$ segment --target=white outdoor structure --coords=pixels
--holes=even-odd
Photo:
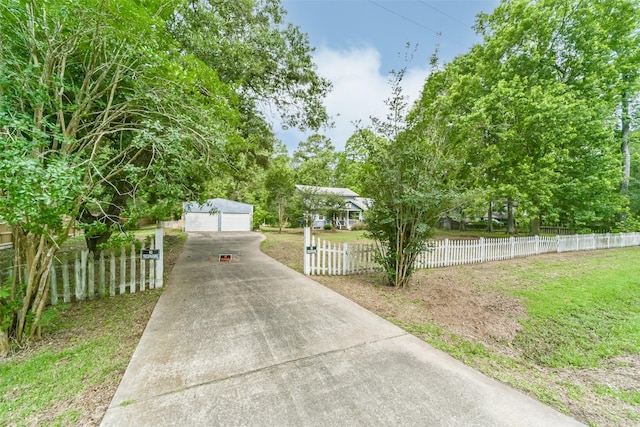
[[[243,203],[224,199],[217,198],[211,199],[201,205],[196,202],[187,202],[183,204],[184,218],[184,230],[187,232],[207,232],[230,231],[252,231],[253,205]]]

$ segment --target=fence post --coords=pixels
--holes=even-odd
[[[104,251],[100,251],[99,264],[99,271],[98,288],[98,292],[100,296],[100,297],[104,297],[106,295],[105,284],[105,276],[106,272],[105,267],[105,262]]]
[[[156,271],[154,263],[155,261],[151,260],[150,262],[149,260],[149,289],[155,289],[156,285],[155,278],[155,271]],[[155,249],[155,242],[153,238],[152,237],[150,244],[150,249]]]
[[[311,247],[311,240],[310,235],[311,237],[310,227],[306,226],[304,229],[304,243],[303,252],[304,250],[303,259],[303,263],[304,265],[303,270],[305,275],[310,275],[310,258],[311,254],[306,249]]]
[[[343,270],[343,274],[349,274],[350,272],[350,260],[349,247],[348,243],[345,242],[343,247],[344,255]]]
[[[136,269],[136,251],[135,244],[131,244],[130,263],[130,293],[132,294],[136,292],[136,282],[137,278]]]
[[[110,282],[109,293],[111,297],[115,296],[116,270],[115,248],[110,251]]]
[[[444,248],[443,261],[443,266],[449,266],[449,240],[448,238],[444,240],[444,245],[443,250]]]
[[[538,255],[540,254],[540,237],[539,235],[535,235],[535,254]]]
[[[82,287],[80,271],[80,262],[78,253],[76,251],[75,255],[74,266],[75,289],[75,294],[76,300],[82,300]]]
[[[485,257],[485,239],[484,237],[480,237],[479,239],[480,251],[480,263],[484,263]]]
[[[89,251],[86,249],[81,252],[81,296],[82,294],[81,301],[87,298],[88,294],[87,265]]]
[[[145,260],[141,258],[140,261],[140,291],[144,291],[146,288],[146,262]]]
[[[162,288],[163,286],[163,233],[163,229],[159,221],[156,226],[155,235],[156,248],[159,252],[159,258],[156,262],[155,266],[156,270],[156,288]]]
[[[126,256],[125,247],[121,245],[120,254],[120,286],[119,291],[120,289],[120,295],[124,294],[126,290]]]
[[[510,257],[511,259],[515,258],[515,241],[514,237],[510,237],[509,239],[510,245]]]
[[[316,253],[313,253],[309,254],[310,264],[310,275],[317,275],[318,273],[319,264],[318,257],[318,253],[319,253],[317,249],[318,244],[317,240],[315,236],[311,236],[311,245],[312,247],[316,247]]]
[[[88,269],[88,299],[95,299],[95,257],[93,252],[89,253],[87,269]]]
[[[68,260],[65,256],[63,259],[62,269],[63,281],[63,298],[65,303],[71,302],[70,280],[69,279],[69,269]]]

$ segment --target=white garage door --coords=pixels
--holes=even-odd
[[[251,214],[240,214],[222,213],[222,231],[251,231]]]
[[[212,231],[219,231],[219,225],[218,214],[198,213],[189,212],[185,214],[185,232]]]

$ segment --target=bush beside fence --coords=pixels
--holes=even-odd
[[[452,240],[430,241],[423,252],[419,254],[415,262],[415,269],[433,268],[510,259],[547,253],[604,249],[634,246],[640,246],[640,233],[622,233],[618,234],[598,234],[546,237],[540,236],[501,238],[482,238],[474,240]],[[305,245],[305,274],[316,275],[337,275],[369,273],[383,270],[375,260],[376,247],[374,243],[349,243],[336,244],[311,236]]]

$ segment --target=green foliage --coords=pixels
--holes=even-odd
[[[132,245],[136,246],[136,250],[140,250],[142,246],[142,242],[132,234],[128,233],[118,233],[111,236],[108,241],[98,246],[100,250],[115,250],[119,251],[124,246],[128,253]]]
[[[518,202],[517,210],[549,223],[564,223],[576,227],[604,224],[611,225],[624,215],[628,197],[625,182],[630,181],[628,149],[633,110],[630,106],[640,87],[637,64],[640,59],[639,39],[640,11],[637,2],[625,0],[608,0],[592,3],[573,0],[548,0],[537,2],[522,0],[505,0],[489,15],[479,15],[477,30],[484,38],[484,42],[445,66],[439,74],[446,90],[440,94],[441,112],[447,119],[448,126],[445,137],[460,147],[459,156],[465,159],[460,176],[468,187],[479,188],[485,199],[502,204],[505,200]],[[428,90],[420,102],[427,106],[434,98]]]
[[[363,128],[359,128],[346,142],[344,152],[338,153],[338,158],[335,170],[336,178],[336,186],[349,188],[364,197],[374,198],[376,194],[366,194],[367,188],[365,184],[369,178],[369,174],[367,168],[369,153],[373,151],[373,147],[384,144],[384,137],[376,135],[371,129]]]
[[[293,199],[295,189],[294,174],[289,165],[289,159],[285,156],[280,156],[275,159],[266,174],[265,181],[265,189],[267,193],[267,199],[270,208],[277,220],[278,226],[281,231],[288,221],[287,214]]]
[[[0,330],[5,331],[9,329],[11,325],[16,312],[20,306],[20,300],[14,296],[12,296],[12,285],[8,280],[7,283],[0,283]],[[19,294],[23,294],[22,290]]]
[[[253,108],[256,103],[268,102],[278,110],[287,126],[316,129],[328,119],[322,101],[330,87],[330,83],[315,73],[310,52],[312,51],[307,38],[298,28],[284,21],[285,12],[278,0],[247,0],[232,2],[225,0],[207,0],[200,2],[180,2],[177,11],[169,21],[168,29],[174,38],[187,50],[216,72],[222,81],[239,86],[238,97],[243,98],[242,104]]]
[[[354,231],[368,230],[367,229],[367,224],[362,222],[356,222],[351,226],[351,230]]]
[[[331,187],[335,187],[335,170],[338,159],[335,149],[331,142],[327,137],[317,134],[313,134],[305,141],[300,142],[292,157],[292,165],[295,175],[295,180],[297,184],[305,185]]]
[[[640,231],[640,216],[629,216],[623,221],[617,224],[615,228],[611,231],[616,232],[636,232]]]
[[[404,288],[413,272],[413,264],[418,254],[422,252],[427,242],[433,235],[435,226],[440,216],[454,205],[458,198],[455,189],[455,177],[459,167],[446,140],[442,136],[446,124],[441,119],[437,97],[438,91],[442,89],[438,78],[429,78],[426,87],[432,89],[433,103],[417,108],[407,118],[406,101],[402,94],[400,84],[405,73],[401,71],[392,77],[392,95],[387,101],[389,115],[385,121],[374,120],[374,129],[383,137],[370,144],[366,169],[368,177],[365,187],[365,194],[375,194],[373,205],[367,213],[367,224],[371,237],[377,242],[379,251],[378,258],[385,271],[387,283]]]

